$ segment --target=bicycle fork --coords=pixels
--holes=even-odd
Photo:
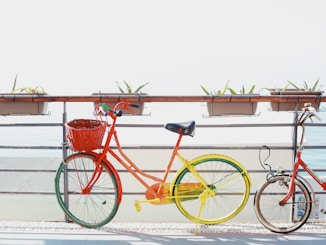
[[[96,166],[90,179],[85,187],[82,187],[81,185],[82,194],[89,194],[103,172],[103,166],[99,163],[102,161],[97,161],[96,164]],[[80,180],[79,183],[82,183]],[[78,177],[79,179],[79,174]]]

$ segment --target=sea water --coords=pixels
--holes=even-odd
[[[304,149],[303,153],[302,154],[302,158],[311,169],[326,169],[326,149]],[[316,126],[307,126],[306,129],[306,144],[310,146],[325,146],[326,144],[326,127]],[[326,123],[326,113],[324,112],[320,112],[319,115],[322,119],[321,123]],[[319,121],[313,118],[313,122],[311,123],[320,123]],[[326,172],[322,173],[316,173],[321,175],[326,176]]]

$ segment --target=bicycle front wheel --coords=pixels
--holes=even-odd
[[[288,194],[291,177],[288,175],[279,175],[271,178],[259,188],[255,195],[254,204],[255,213],[259,221],[268,229],[274,232],[281,233],[287,233],[292,232],[300,228],[306,221],[309,217],[311,211],[312,205],[311,197],[309,191],[302,181],[296,179],[294,180],[295,188],[293,195],[285,204],[281,205],[280,201]]]
[[[226,156],[215,154],[205,155],[194,159],[189,163],[193,168],[194,172],[190,172],[189,168],[185,167],[179,171],[173,183],[172,192],[177,206],[181,213],[189,219],[195,222],[203,224],[216,224],[228,221],[238,214],[245,206],[249,198],[251,182],[248,174],[241,164],[233,159]]]
[[[118,209],[122,194],[119,178],[114,168],[109,164],[103,161],[101,163],[97,171],[95,171],[97,155],[82,153],[78,153],[70,156],[62,163],[57,171],[55,179],[55,189],[58,202],[65,214],[74,222],[84,227],[92,228],[101,227],[110,221],[115,215]]]

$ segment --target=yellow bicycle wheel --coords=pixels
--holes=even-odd
[[[248,173],[240,163],[229,157],[217,154],[199,156],[188,163],[192,166],[191,170],[185,166],[177,174],[172,184],[172,193],[176,204],[181,213],[189,219],[195,222],[203,224],[216,224],[228,221],[238,214],[244,207],[248,200],[250,192],[251,181]]]

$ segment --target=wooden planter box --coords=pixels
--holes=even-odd
[[[299,103],[293,102],[271,102],[271,107],[273,111],[290,111],[301,110],[306,102]],[[321,96],[323,92],[321,91],[314,91],[294,90],[287,90],[283,91],[279,90],[275,90],[270,92],[271,95],[299,95],[297,96],[304,95],[302,96],[308,95]],[[311,105],[317,110],[318,110],[320,106],[320,102],[316,101],[310,101]]]
[[[99,96],[103,98],[117,98],[119,99],[125,97],[123,96],[139,98],[142,95],[147,95],[145,94],[130,94],[112,93],[94,93],[91,95],[98,96]],[[133,102],[131,103],[136,104],[140,107],[137,107],[139,108],[133,107],[128,108],[134,112],[132,114],[131,112],[126,110],[122,110],[123,112],[123,114],[134,115],[141,115],[143,114],[144,106],[144,102]],[[106,102],[105,103],[106,105],[112,108],[114,108],[114,106],[119,102],[112,102],[114,103]],[[94,102],[94,105],[100,104],[103,102]]]
[[[13,101],[4,102],[0,102],[0,115],[42,115],[46,114],[47,110],[48,104],[47,102],[26,102],[14,101],[15,99],[20,97],[25,98],[34,98],[38,96],[42,96],[42,94],[36,94],[38,95],[32,94],[2,94],[4,95],[0,95],[0,96],[12,99]]]
[[[254,115],[256,112],[257,106],[257,102],[235,102],[229,101],[231,102],[207,102],[208,115],[212,116],[231,115]]]

